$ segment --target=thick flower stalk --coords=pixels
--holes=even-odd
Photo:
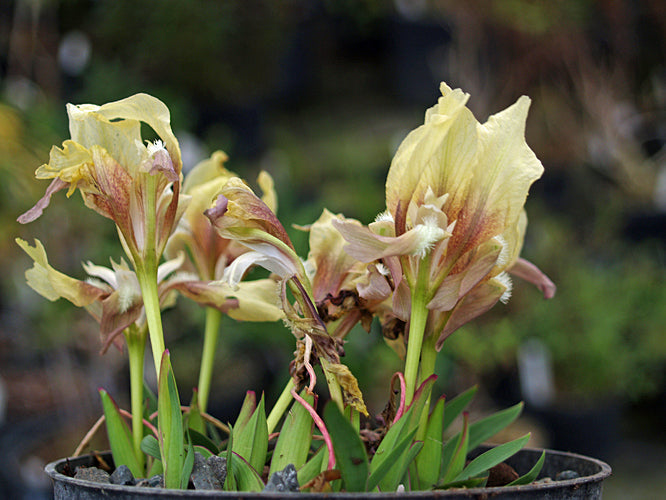
[[[256,196],[241,179],[233,178],[226,183],[213,206],[206,211],[206,215],[222,237],[235,240],[252,250],[237,257],[225,271],[225,280],[233,286],[238,284],[250,266],[259,265],[279,276],[282,284],[281,301],[287,323],[298,340],[296,359],[292,365],[292,375],[297,385],[309,377],[311,389],[316,379],[311,362],[317,359],[323,368],[332,397],[341,408],[347,403],[362,413],[367,413],[356,379],[341,361],[342,341],[330,335],[315,305],[313,291],[313,285],[303,263],[295,251],[293,245],[284,228],[268,205]],[[290,396],[290,386],[282,394]],[[290,302],[290,295],[296,300],[295,305]],[[277,408],[283,402],[281,397]]]
[[[67,105],[71,138],[63,142],[62,148],[52,147],[49,162],[36,170],[37,179],[53,179],[43,196],[36,205],[18,219],[23,224],[39,217],[48,205],[53,194],[66,188],[68,197],[78,188],[86,205],[114,222],[118,230],[121,242],[136,271],[143,295],[155,366],[158,373],[164,345],[157,289],[157,270],[166,242],[187,202],[180,194],[181,158],[178,143],[171,130],[169,111],[160,100],[145,94],[138,94],[122,100],[101,105]],[[149,125],[159,138],[154,142],[143,142],[141,134],[141,122]]]
[[[364,262],[378,262],[386,269],[393,292],[393,310],[397,317],[409,324],[405,370],[408,403],[412,397],[418,379],[423,380],[433,373],[436,353],[447,336],[460,326],[486,311],[498,301],[508,301],[512,284],[507,273],[513,271],[537,285],[548,299],[556,290],[551,281],[533,265],[519,258],[526,226],[524,206],[530,185],[542,175],[543,167],[525,141],[524,134],[529,99],[523,96],[513,105],[488,119],[485,124],[479,123],[465,105],[470,96],[441,83],[442,98],[426,112],[424,124],[410,133],[400,146],[392,162],[386,181],[386,211],[367,227],[354,220],[337,221],[336,226],[348,242],[346,249],[350,255]]]
[[[223,167],[228,158],[224,152],[218,150],[209,158],[196,165],[185,178],[183,184],[183,193],[191,197],[190,201],[164,251],[168,259],[184,252],[189,258],[184,266],[198,279],[181,285],[180,292],[206,307],[206,322],[202,358],[198,386],[198,403],[201,411],[206,412],[222,313],[226,314],[238,320],[251,321],[277,321],[284,316],[277,304],[278,284],[272,278],[239,283],[234,289],[222,280],[225,269],[238,257],[250,250],[236,241],[221,237],[204,214],[221,189],[234,174]],[[275,209],[276,198],[271,177],[263,171],[259,178],[259,183],[265,193],[263,199]]]

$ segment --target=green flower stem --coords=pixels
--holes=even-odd
[[[423,341],[421,352],[421,363],[419,375],[419,384],[429,377],[434,374],[437,354],[435,346],[437,338],[431,334]],[[429,411],[431,399],[431,395],[428,395],[424,408],[425,409],[421,416],[418,430],[415,439],[418,440],[423,440],[426,434]]]
[[[132,433],[134,452],[142,470],[144,466],[144,455],[140,447],[141,442],[143,438],[143,414],[144,410],[143,397],[144,371],[144,360],[147,335],[146,328],[139,328],[134,324],[127,328],[124,332],[128,350],[130,381],[130,391],[132,422]]]
[[[154,175],[146,174],[145,185],[146,207],[144,241],[144,248],[140,249],[141,254],[133,256],[135,268],[142,294],[150,338],[155,368],[158,380],[159,380],[161,361],[165,347],[158,294],[157,271],[161,255],[157,255],[156,243],[157,239],[156,204],[156,191],[157,179]]]
[[[155,369],[158,379],[160,374],[160,368],[162,355],[165,350],[165,346],[159,301],[157,281],[157,265],[153,258],[136,264],[136,272],[142,294],[149,334]],[[146,262],[153,259],[152,263]]]
[[[290,377],[286,385],[267,418],[267,425],[269,434],[273,432],[291,402],[292,398],[291,391],[296,388],[292,377]]]
[[[415,283],[410,283],[411,289],[411,313],[404,373],[405,377],[406,391],[406,398],[405,402],[408,406],[411,403],[415,392],[423,341],[428,314],[427,305],[430,299],[427,288],[427,274],[429,269],[430,257],[426,256],[421,261],[419,266],[418,277]]]
[[[213,368],[222,314],[218,309],[211,307],[206,307],[206,318],[203,351],[198,386],[198,401],[201,412],[206,412],[210,391]]]

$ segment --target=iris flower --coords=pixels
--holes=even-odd
[[[64,141],[61,148],[55,146],[51,149],[49,162],[36,170],[37,179],[53,179],[44,196],[37,204],[19,218],[19,222],[26,223],[38,218],[49,204],[51,195],[65,188],[69,197],[78,188],[86,205],[106,217],[114,221],[132,260],[151,258],[158,261],[178,216],[178,210],[183,211],[187,203],[179,199],[181,171],[181,158],[178,142],[171,130],[168,109],[160,100],[145,94],[138,94],[122,100],[102,105],[67,105],[71,139]],[[153,142],[143,142],[141,135],[141,122],[150,126],[159,138]]]
[[[43,197],[29,210],[17,219],[22,223],[28,223],[40,217],[54,193],[66,188],[68,197],[78,189],[86,205],[115,223],[122,244],[135,270],[143,296],[155,367],[159,374],[162,355],[165,350],[157,286],[158,268],[166,242],[187,204],[187,198],[180,195],[181,157],[178,142],[171,129],[169,109],[159,100],[146,94],[138,94],[122,100],[101,105],[67,105],[71,139],[64,141],[61,148],[52,147],[48,163],[38,168],[35,175],[39,179],[53,179]],[[141,123],[147,124],[159,138],[153,142],[143,142],[141,134]]]
[[[393,309],[397,316],[410,324],[406,368],[406,377],[412,390],[424,335],[427,343],[423,352],[429,368],[422,371],[422,380],[434,363],[434,353],[454,330],[487,310],[500,300],[507,301],[511,291],[509,271],[536,284],[547,298],[554,296],[555,286],[537,267],[519,257],[527,222],[524,206],[530,185],[541,176],[544,167],[524,140],[525,123],[530,101],[524,96],[507,109],[490,117],[484,125],[478,122],[466,105],[469,95],[441,84],[442,95],[435,106],[426,111],[425,123],[408,134],[394,156],[386,181],[386,211],[367,227],[354,220],[335,221],[336,226],[347,241],[346,252],[364,262],[380,262],[389,272],[393,289]]]
[[[332,397],[341,408],[347,403],[366,415],[367,411],[357,381],[348,368],[339,361],[342,352],[342,339],[331,336],[314,303],[313,284],[285,229],[267,204],[258,197],[253,192],[241,179],[232,178],[225,184],[212,207],[205,214],[222,237],[237,241],[252,250],[237,257],[225,271],[224,279],[233,286],[237,285],[250,266],[259,265],[280,277],[282,286],[281,302],[287,323],[298,340],[298,348],[295,361],[292,365],[292,374],[296,383],[300,383],[308,372],[311,389],[314,384],[316,377],[310,363],[311,359],[318,359],[325,373]],[[289,293],[296,299],[296,304],[290,303]]]
[[[85,280],[81,280],[65,275],[50,265],[43,244],[36,239],[34,247],[24,240],[16,239],[17,243],[33,259],[33,267],[26,272],[27,283],[36,292],[51,301],[64,298],[79,307],[84,307],[100,324],[100,334],[104,353],[112,343],[122,349],[122,343],[118,335],[134,324],[140,330],[145,330],[146,318],[140,286],[136,274],[121,257],[119,264],[111,260],[111,269],[88,262],[82,265],[89,277]],[[161,264],[158,269],[158,292],[161,309],[165,309],[175,304],[176,292],[188,286],[193,279],[192,275],[181,270],[186,257],[181,252],[177,257]],[[238,306],[231,300],[226,303],[226,310]]]

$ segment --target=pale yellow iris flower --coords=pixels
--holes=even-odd
[[[39,179],[53,179],[42,199],[32,208],[18,219],[23,224],[39,218],[50,201],[50,197],[59,190],[66,189],[68,197],[78,188],[86,205],[115,222],[128,255],[134,260],[147,258],[158,261],[175,224],[188,202],[179,195],[182,163],[178,142],[171,129],[169,110],[160,100],[145,94],[138,94],[122,100],[101,105],[67,105],[71,139],[64,141],[61,148],[53,146],[48,163],[38,168],[35,175]],[[141,123],[149,125],[158,137],[153,143],[142,140]]]
[[[367,227],[354,220],[336,221],[336,226],[348,242],[346,249],[349,254],[365,262],[381,262],[390,275],[394,291],[393,309],[404,322],[411,318],[411,302],[415,293],[425,299],[429,313],[426,333],[437,336],[437,350],[452,331],[487,310],[499,300],[508,300],[512,283],[506,272],[512,272],[534,283],[550,298],[556,290],[552,282],[532,264],[519,258],[526,226],[524,206],[530,185],[541,176],[544,167],[524,140],[525,123],[530,100],[524,96],[507,109],[490,117],[484,125],[478,122],[466,105],[469,96],[458,89],[453,90],[443,83],[438,103],[427,111],[424,124],[412,131],[401,144],[391,164],[386,183],[387,211]]]

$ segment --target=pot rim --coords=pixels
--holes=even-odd
[[[309,492],[305,494],[325,498],[332,495],[342,498],[353,498],[370,493],[379,498],[396,498],[401,497],[407,493],[410,497],[431,496],[435,491],[438,496],[446,496],[447,492],[459,492],[463,490],[471,495],[491,491],[497,494],[503,494],[522,491],[528,488],[541,491],[549,489],[562,488],[575,488],[581,485],[601,482],[611,475],[613,469],[605,462],[595,458],[575,453],[548,449],[526,447],[520,450],[535,453],[546,452],[546,460],[549,455],[565,456],[593,464],[600,469],[595,474],[564,480],[554,480],[550,482],[513,486],[464,488],[453,488],[445,490],[426,490],[406,492],[341,492],[313,493]],[[117,485],[72,478],[57,471],[56,467],[68,460],[75,460],[90,456],[89,454],[55,460],[47,464],[44,469],[47,475],[54,481],[59,481],[90,488],[121,492],[130,490],[138,494],[154,493],[168,491],[171,496],[192,495],[196,492],[196,496],[230,496],[237,497],[239,492],[215,490],[183,490]],[[287,493],[277,492],[242,492],[243,497],[256,498],[265,498],[277,495],[281,496]]]

